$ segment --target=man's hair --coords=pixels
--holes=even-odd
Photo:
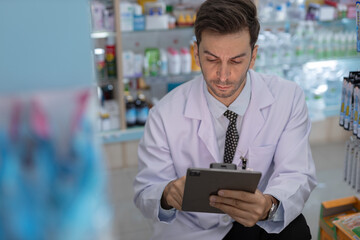
[[[201,41],[201,35],[204,30],[210,30],[222,34],[230,34],[245,30],[249,31],[250,37],[250,47],[253,49],[257,40],[260,29],[260,25],[257,16],[257,10],[255,4],[250,0],[206,0],[200,7],[198,11],[194,27],[198,46]]]

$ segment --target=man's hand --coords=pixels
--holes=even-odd
[[[181,210],[183,196],[185,183],[186,176],[184,176],[180,178],[172,181],[167,184],[163,192],[163,194],[161,200],[161,207],[164,209],[170,209],[173,207],[178,210]]]
[[[265,195],[257,189],[255,193],[250,193],[242,191],[228,190],[220,190],[218,193],[218,197],[214,195],[210,196],[210,205],[219,209],[230,216],[236,221],[243,225],[243,226],[250,227],[254,226],[259,220],[263,220],[267,218],[270,209],[272,205],[272,201],[278,201],[270,195]]]

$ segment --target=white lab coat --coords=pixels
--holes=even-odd
[[[184,176],[189,167],[198,167],[207,168],[211,162],[222,162],[218,148],[211,116],[203,90],[203,77],[201,76],[174,89],[157,104],[150,112],[138,150],[139,162],[139,172],[134,182],[135,196],[134,201],[136,205],[145,216],[154,220],[154,234],[152,239],[182,239],[194,239],[199,240],[222,239],[230,229],[232,225],[230,216],[223,214],[195,213],[177,211],[175,218],[168,222],[161,222],[158,217],[160,201],[164,188],[170,181]],[[234,158],[234,164],[241,166],[240,156],[248,157],[248,168],[262,172],[262,176],[258,187],[262,192],[271,194],[281,202],[284,210],[284,221],[277,222],[261,221],[256,223],[268,232],[278,233],[296,217],[300,214],[311,192],[316,185],[315,168],[308,140],[311,124],[309,119],[303,91],[299,86],[292,82],[273,76],[264,75],[250,70],[251,84],[251,99],[243,119],[238,146]]]

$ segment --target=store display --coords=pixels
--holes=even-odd
[[[271,74],[277,74],[289,80],[296,82],[304,89],[311,119],[323,119],[330,115],[340,102],[343,68],[353,57],[357,56],[356,47],[357,34],[353,31],[353,21],[345,18],[352,15],[351,1],[343,0],[333,6],[325,1],[327,5],[334,7],[337,11],[335,18],[344,19],[333,24],[316,21],[305,21],[307,8],[304,1],[279,1],[267,0],[258,6],[262,29],[258,39],[259,46],[255,68],[256,71]],[[196,17],[197,3],[184,3],[140,0],[136,1],[120,1],[120,16],[122,23],[129,22],[125,27],[117,29],[116,37],[122,37],[122,77],[118,79],[120,95],[117,103],[125,105],[122,78],[128,78],[130,83],[134,83],[141,77],[148,87],[146,92],[148,103],[152,105],[170,90],[196,76],[200,71],[193,54],[196,41],[191,28]],[[146,16],[151,17],[158,17],[167,16],[167,22],[154,25],[161,26],[146,32]],[[141,90],[137,84],[131,84],[130,94],[136,99],[136,91]],[[145,30],[141,30],[142,26],[136,27],[136,16],[140,17],[138,24],[143,24],[141,17],[145,18]],[[175,28],[170,30],[155,30],[160,28]],[[109,79],[105,70],[105,80]],[[188,66],[190,55],[190,72]],[[330,61],[336,59],[336,64]],[[123,115],[124,121],[126,115],[124,111]],[[126,129],[126,123],[122,128]],[[189,28],[178,28],[186,26]],[[341,62],[345,59],[349,61]],[[305,63],[313,62],[309,65]]]
[[[360,71],[354,71],[350,72],[348,77],[344,77],[343,83],[342,87],[341,106],[340,112],[339,125],[344,127],[344,129],[349,131],[353,131],[356,136],[359,131],[359,139],[360,137],[360,129],[354,129],[354,126],[360,126],[359,122],[359,115],[360,111],[358,102],[359,98],[359,91],[355,92],[354,89],[360,87]],[[353,123],[355,118],[358,122]]]
[[[339,125],[345,129],[345,130],[352,131],[353,135],[346,143],[346,153],[344,163],[344,180],[358,192],[360,192],[360,117],[360,101],[360,71],[350,71],[349,76],[344,77],[342,88],[341,105],[339,121]]]

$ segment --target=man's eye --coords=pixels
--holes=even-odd
[[[238,61],[232,60],[231,62],[234,64],[239,64],[243,61]]]
[[[212,62],[216,62],[218,60],[214,59],[207,59],[207,61]]]

